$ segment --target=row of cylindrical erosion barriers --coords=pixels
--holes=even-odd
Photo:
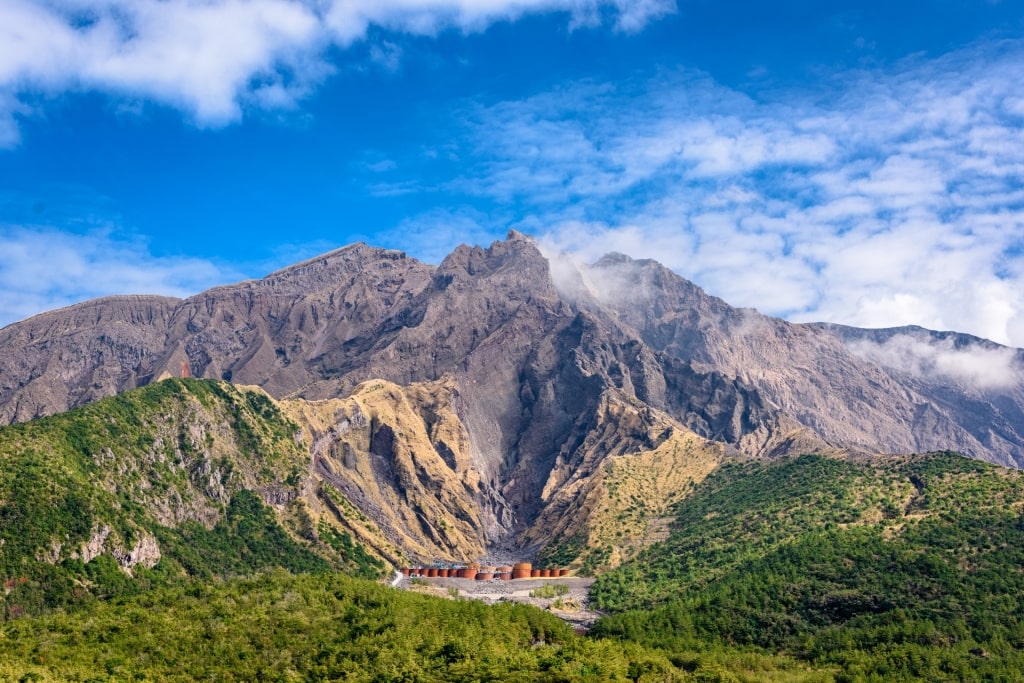
[[[568,576],[570,570],[562,568],[556,569],[534,569],[531,563],[520,562],[510,566],[483,566],[478,563],[470,563],[464,566],[456,567],[414,567],[404,568],[400,570],[403,575],[411,577],[432,578],[457,578],[481,580],[510,580],[532,578],[551,578]]]

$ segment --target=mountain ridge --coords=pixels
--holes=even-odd
[[[966,383],[908,376],[857,350],[856,343],[881,343],[906,333],[858,331],[860,342],[834,325],[789,323],[748,309],[737,309],[655,262],[611,253],[590,266],[568,266],[561,255],[544,255],[530,237],[515,232],[485,248],[460,245],[435,268],[399,252],[355,243],[274,272],[264,278],[221,286],[182,300],[162,297],[111,297],[41,314],[0,330],[0,421],[13,422],[55,412],[178,373],[184,362],[194,375],[260,386],[277,398],[343,398],[361,382],[380,378],[402,385],[453,378],[477,468],[496,484],[524,453],[528,462],[545,445],[556,450],[570,437],[572,423],[609,387],[666,412],[699,434],[756,457],[786,452],[787,435],[803,430],[802,445],[873,452],[913,452],[951,448],[990,462],[1019,466],[1024,460],[1024,393],[1019,380],[1003,388],[980,390]],[[1006,348],[962,335],[951,353],[972,354]],[[1013,378],[1024,368],[1024,352],[1010,349]]]

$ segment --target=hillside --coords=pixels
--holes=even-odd
[[[949,453],[853,461],[815,456],[785,458],[773,463],[729,459],[701,480],[683,485],[668,536],[597,580],[591,600],[612,612],[582,638],[550,614],[525,606],[484,604],[405,593],[335,572],[358,570],[291,532],[276,512],[243,489],[235,493],[222,519],[204,533],[198,525],[153,531],[165,553],[151,570],[143,562],[119,571],[116,554],[54,565],[63,573],[31,574],[48,563],[21,547],[24,578],[6,582],[4,621],[0,625],[0,680],[216,680],[629,681],[724,681],[769,682],[1015,680],[1024,672],[1022,605],[1024,479],[1020,474]],[[25,601],[47,584],[67,586],[73,592],[57,612]],[[67,496],[53,508],[59,512],[98,510],[99,493],[87,506]],[[622,480],[608,475],[600,484],[623,496]],[[3,557],[14,560],[13,533],[4,536]],[[191,556],[174,538],[188,542]]]
[[[468,560],[491,550],[484,485],[456,406],[459,390],[451,379],[400,386],[380,379],[361,383],[344,399],[275,401],[261,390],[211,380],[169,379],[58,415],[0,428],[0,578],[3,582],[0,679],[81,680],[139,676],[178,681],[230,671],[237,681],[257,676],[410,676],[424,680],[701,680],[792,681],[1014,679],[1023,670],[1024,483],[1021,473],[948,453],[900,456],[809,455],[751,459],[686,429],[668,415],[614,390],[604,393],[578,429],[576,448],[557,456],[546,476],[534,520],[504,550],[601,573],[591,592],[591,605],[611,612],[582,640],[543,613],[402,596],[373,583],[350,583],[343,575],[381,577],[389,564],[444,558]]]
[[[200,380],[168,380],[62,414],[0,429],[0,576],[4,582],[4,615],[11,617],[74,605],[190,578],[231,577],[278,566],[296,572],[342,571],[369,576],[381,575],[386,565],[379,554],[356,542],[342,520],[311,511],[315,487],[308,474],[308,455],[295,440],[297,429],[262,391]]]
[[[838,667],[847,677],[872,676],[880,680],[990,680],[1005,675],[1014,680],[1024,671],[1024,624],[1020,596],[1024,594],[1024,476],[947,453],[854,463],[808,455],[773,464],[739,462],[722,465],[677,506],[672,535],[614,571],[600,577],[592,589],[592,602],[617,614],[598,622],[593,633],[647,644],[670,651],[740,646],[790,654],[819,667]]]
[[[702,479],[721,460],[722,448],[693,434],[667,416],[613,394],[603,397],[579,432],[588,436],[572,453],[559,456],[548,471],[530,474],[544,490],[534,517],[513,536],[509,505],[495,500],[471,451],[468,430],[454,406],[459,394],[450,380],[401,387],[386,381],[363,382],[348,397],[321,401],[290,400],[277,403],[260,390],[209,380],[169,379],[58,415],[0,429],[0,456],[5,464],[0,479],[2,558],[33,558],[34,586],[50,585],[42,577],[60,574],[67,566],[73,583],[94,557],[138,575],[158,566],[175,574],[222,575],[257,567],[227,556],[198,558],[191,549],[242,513],[273,521],[277,540],[300,558],[312,552],[317,565],[372,574],[414,562],[475,560],[492,551],[498,538],[505,553],[527,558],[543,547],[561,563],[586,562],[588,572],[620,562],[661,532],[657,522],[690,482]],[[617,509],[617,499],[624,496],[658,502],[633,507],[625,517]],[[14,565],[2,565],[4,579],[17,579],[25,573]],[[34,597],[15,604],[56,604],[57,597]],[[610,543],[618,549],[613,557],[603,551]]]

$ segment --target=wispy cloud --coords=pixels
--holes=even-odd
[[[657,259],[733,303],[800,320],[825,320],[865,326],[916,324],[935,329],[956,329],[1024,347],[1024,111],[1019,86],[1024,41],[1002,41],[978,45],[934,59],[915,57],[885,69],[828,74],[828,83],[805,91],[741,93],[698,73],[680,72],[629,84],[580,83],[526,99],[467,109],[462,145],[478,162],[448,186],[453,191],[520,208],[519,225],[585,261],[611,249]]]
[[[0,147],[18,143],[17,117],[28,113],[26,102],[34,95],[49,95],[72,91],[98,91],[119,97],[140,98],[185,110],[199,125],[218,126],[237,120],[246,106],[269,109],[290,109],[337,68],[325,55],[333,45],[345,49],[366,38],[371,26],[398,33],[431,35],[448,28],[477,32],[495,21],[515,19],[527,13],[559,11],[575,17],[597,16],[610,9],[616,27],[629,32],[674,9],[674,0],[383,0],[133,0],[4,0],[0,9]],[[383,40],[369,46],[370,59],[388,69],[397,69],[402,54],[399,45]]]
[[[43,226],[0,226],[0,327],[42,311],[72,304],[85,299],[114,294],[158,294],[183,297],[194,294],[214,285],[239,279],[239,273],[200,258],[158,257],[151,254],[144,243],[118,238],[103,230],[78,235]]]

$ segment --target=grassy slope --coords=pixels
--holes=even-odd
[[[294,442],[295,428],[263,393],[202,380],[169,380],[53,417],[0,428],[0,577],[6,590],[0,603],[7,617],[139,590],[186,576],[235,575],[278,565],[296,571],[325,571],[336,569],[373,574],[382,566],[342,537],[318,541],[300,507],[284,504],[275,514],[254,491],[297,502],[309,455]],[[130,569],[134,581],[120,567]]]
[[[672,504],[683,498],[718,465],[723,456],[723,446],[698,436],[664,414],[647,408],[635,401],[614,399],[601,401],[593,433],[601,436],[587,439],[580,448],[584,462],[574,472],[563,474],[566,482],[548,499],[546,508],[525,541],[550,538],[535,560],[539,566],[571,566],[581,575],[592,575],[617,566],[647,545],[665,536]]]
[[[986,675],[1017,677],[1024,673],[1024,571],[1024,479],[1020,474],[945,453],[862,464],[805,456],[774,465],[734,464],[723,467],[678,506],[677,528],[669,538],[620,569],[600,578],[591,592],[597,605],[619,613],[600,622],[595,633],[673,649],[725,646],[743,646],[790,653],[821,666],[838,666],[843,678],[976,680]]]

